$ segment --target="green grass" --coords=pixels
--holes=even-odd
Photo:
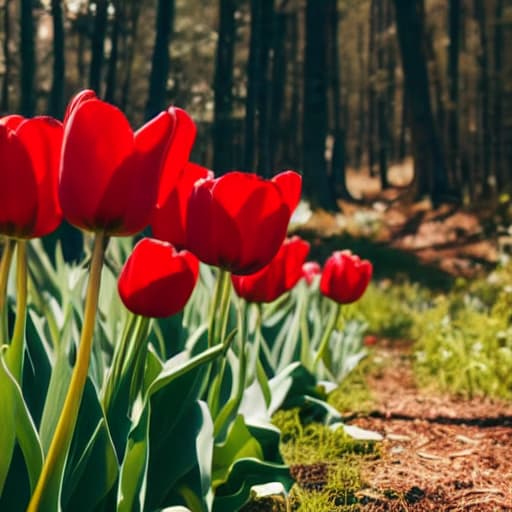
[[[300,410],[296,408],[278,412],[274,415],[273,422],[282,432],[281,452],[286,463],[291,466],[291,470],[303,475],[294,486],[290,494],[290,510],[304,512],[326,512],[330,511],[349,512],[357,509],[357,501],[356,493],[362,486],[360,464],[364,457],[379,457],[379,446],[373,442],[356,440],[347,435],[342,428],[333,429],[318,423],[302,424]],[[315,475],[322,474],[321,485],[315,486]]]

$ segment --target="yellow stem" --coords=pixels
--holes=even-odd
[[[16,306],[17,308],[12,340],[6,356],[7,364],[12,374],[19,384],[21,381],[25,341],[25,333],[27,302],[27,265],[26,240],[19,240],[17,244],[16,255]]]
[[[7,292],[8,278],[11,265],[13,252],[15,245],[15,240],[10,238],[5,238],[4,246],[0,268],[0,333],[1,337],[0,341],[0,345],[7,342],[8,337],[7,324],[7,313],[5,310],[5,305],[7,301]]]
[[[66,398],[35,490],[26,512],[42,512],[53,509],[58,506],[56,501],[59,485],[51,485],[52,489],[47,491],[53,479],[58,478],[60,483],[63,468],[75,428],[81,401],[88,373],[99,293],[103,261],[105,234],[99,231],[95,236],[90,272],[81,337],[77,357]]]

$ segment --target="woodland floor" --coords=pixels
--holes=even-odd
[[[465,400],[439,394],[432,390],[421,390],[416,387],[411,367],[410,352],[408,346],[388,348],[380,346],[377,351],[378,370],[368,375],[368,384],[375,400],[372,410],[362,415],[354,414],[349,423],[383,434],[382,457],[363,463],[362,479],[366,486],[359,493],[360,500],[367,503],[360,509],[366,511],[480,511],[512,511],[512,404],[480,398]]]
[[[361,460],[363,488],[358,492],[360,510],[372,512],[472,511],[477,512],[512,511],[512,404],[483,398],[464,399],[440,394],[434,390],[420,389],[416,386],[412,366],[412,350],[409,344],[388,345],[379,341],[374,350],[374,358],[377,363],[367,377],[368,386],[373,397],[371,409],[363,413],[355,411],[344,418],[346,422],[382,434],[381,458]],[[499,253],[512,245],[512,238],[507,230],[509,212],[501,212],[496,202],[474,208],[446,205],[434,209],[429,202],[412,202],[405,188],[411,177],[411,162],[390,169],[390,180],[395,187],[385,192],[378,191],[378,179],[369,177],[367,172],[348,171],[348,188],[358,202],[340,202],[341,212],[338,216],[317,210],[296,232],[312,241],[312,256],[321,260],[334,249],[349,248],[373,261],[376,278],[392,278],[403,273],[416,280],[424,279],[431,285],[450,286],[456,278],[473,276],[492,269],[497,262]],[[300,482],[307,489],[308,482]]]

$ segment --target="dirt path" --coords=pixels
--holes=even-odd
[[[381,459],[364,462],[363,477],[367,487],[360,492],[365,511],[479,511],[512,511],[512,404],[481,399],[463,400],[418,390],[414,383],[408,350],[381,348],[375,357],[381,358],[380,370],[368,378],[370,387],[375,398],[375,408],[365,416],[356,416],[350,422],[361,427],[381,433],[384,437]]]

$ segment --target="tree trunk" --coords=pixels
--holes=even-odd
[[[118,72],[119,45],[120,33],[124,24],[124,6],[122,0],[117,0],[114,4],[115,9],[113,23],[111,38],[111,47],[108,64],[106,83],[105,101],[116,105],[117,76]]]
[[[231,169],[233,162],[233,158],[231,137],[232,131],[233,73],[236,27],[235,22],[236,0],[219,0],[219,18],[218,39],[216,53],[214,83],[214,111],[213,134],[213,167],[216,174],[221,174]]]
[[[422,0],[394,0],[398,37],[402,59],[405,87],[410,109],[410,122],[418,195],[428,194],[436,204],[446,196],[447,188],[446,169],[440,142],[431,108],[429,84],[424,47],[424,33],[423,20],[421,14]]]
[[[313,0],[307,0],[305,24],[306,35],[305,42],[304,87],[303,141],[304,159],[304,191],[314,206],[333,210],[337,207],[333,191],[330,190],[325,157],[325,153],[328,124],[327,101],[327,46],[328,6],[327,2],[320,2]]]
[[[271,117],[272,97],[272,62],[271,55],[274,26],[274,0],[261,0],[263,6],[262,27],[261,37],[262,39],[262,50],[260,56],[261,60],[262,82],[259,90],[258,107],[258,157],[257,172],[262,175],[268,177],[272,174],[272,167],[270,145],[270,135],[271,131],[269,125]]]
[[[245,105],[245,127],[244,150],[244,169],[248,171],[254,169],[255,163],[255,141],[257,113],[257,102],[259,90],[261,86],[261,46],[262,4],[261,0],[251,0],[251,23],[250,44],[247,71],[247,93]]]
[[[461,0],[450,0],[449,7],[449,36],[450,42],[448,52],[448,73],[449,95],[447,134],[447,140],[449,167],[453,185],[457,185],[460,180],[459,159],[459,131],[458,127],[459,103],[459,54],[460,50],[461,22],[460,12],[461,6]]]
[[[480,69],[479,81],[478,79],[481,110],[480,109],[481,145],[482,187],[482,193],[485,198],[491,194],[491,149],[490,114],[489,73],[489,54],[488,33],[487,14],[485,5],[483,0],[475,0],[474,5],[475,13],[475,17],[479,24],[480,40],[480,53],[478,58]]]
[[[130,23],[129,38],[126,39],[124,59],[123,66],[124,70],[123,81],[121,89],[121,97],[120,106],[123,111],[127,110],[130,104],[130,97],[135,49],[135,43],[137,39],[138,31],[138,25],[140,13],[140,2],[137,0],[132,0],[129,5],[130,7],[130,16],[129,14]]]
[[[285,101],[285,93],[287,82],[287,75],[286,46],[285,44],[287,36],[288,17],[282,5],[277,8],[275,15],[275,28],[273,36],[273,42],[272,79],[270,133],[270,157],[273,169],[274,168],[279,150],[278,143],[282,141],[283,121],[283,113]]]
[[[493,106],[493,147],[494,163],[493,167],[496,175],[498,190],[502,190],[506,181],[503,163],[503,135],[502,130],[503,116],[502,112],[503,106],[503,49],[504,45],[503,28],[503,21],[504,0],[496,0],[495,9],[494,46],[494,83]]]
[[[20,43],[21,63],[20,86],[21,91],[20,100],[20,113],[24,116],[29,117],[33,115],[35,110],[35,100],[34,81],[36,68],[34,34],[34,23],[32,9],[32,0],[21,0],[20,9],[20,13],[21,17],[20,22],[20,33],[21,39]]]
[[[0,106],[0,113],[7,113],[9,110],[9,86],[11,65],[10,50],[10,15],[9,11],[10,7],[10,0],[5,0],[3,14],[3,31],[4,35],[3,44],[4,66],[4,73],[2,87],[2,94]]]
[[[356,169],[360,168],[362,164],[365,142],[367,113],[365,109],[366,101],[365,102],[367,88],[366,75],[363,71],[365,67],[364,52],[365,54],[364,35],[365,35],[363,26],[361,23],[358,28],[357,44],[359,72],[360,81],[358,89],[357,128],[357,140],[354,155],[354,165]]]
[[[335,191],[336,197],[346,199],[351,198],[346,185],[346,133],[345,124],[342,118],[344,108],[344,104],[341,92],[341,70],[339,54],[339,15],[338,11],[337,0],[328,0],[328,17],[329,21],[328,32],[328,41],[329,61],[328,59],[330,97],[331,103],[329,110],[332,116],[331,126],[333,138],[330,175],[331,189]]]
[[[156,31],[155,42],[153,50],[151,71],[149,85],[148,99],[146,109],[146,119],[152,118],[167,106],[167,84],[170,65],[169,43],[173,27],[175,4],[175,0],[159,0],[156,21]]]
[[[386,57],[387,79],[387,94],[386,101],[388,108],[387,124],[388,126],[388,150],[389,160],[397,159],[397,152],[396,135],[397,131],[396,126],[396,72],[397,56],[396,39],[390,37],[393,30],[394,22],[394,12],[392,0],[386,0]]]
[[[375,155],[376,123],[376,113],[375,109],[376,101],[376,75],[375,71],[376,65],[376,43],[377,21],[377,9],[378,3],[383,0],[370,0],[370,7],[369,41],[368,48],[368,121],[368,140],[367,144],[368,158],[368,163],[370,175],[374,177]]]
[[[91,51],[92,49],[89,80],[89,87],[99,95],[101,95],[101,88],[104,54],[104,46],[107,29],[107,14],[108,0],[97,0],[96,5],[96,9],[94,21],[94,26],[91,44]]]
[[[65,75],[65,42],[63,13],[61,0],[52,0],[51,5],[51,9],[53,25],[53,68],[52,85],[50,93],[48,108],[49,114],[59,119],[63,117],[64,111],[64,97]]]
[[[388,124],[389,110],[387,107],[387,87],[382,87],[379,83],[378,87],[377,104],[377,111],[378,155],[379,173],[381,189],[386,190],[389,186],[387,175],[389,143],[389,128]],[[385,61],[386,50],[385,37],[387,27],[384,10],[383,0],[378,0],[376,9],[378,30],[377,59],[377,77],[386,76]]]

